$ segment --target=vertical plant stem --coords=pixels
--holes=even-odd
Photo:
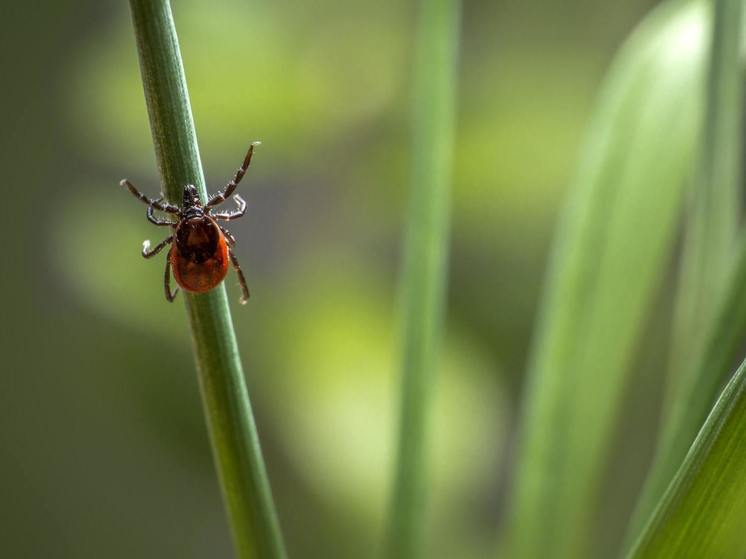
[[[401,287],[403,317],[402,340],[400,429],[397,467],[387,543],[389,557],[412,558],[421,554],[425,520],[428,476],[427,463],[429,433],[428,424],[436,371],[447,275],[450,190],[456,98],[456,75],[460,14],[460,0],[423,0],[420,5],[418,42],[416,48],[414,88],[414,153],[412,185]]]
[[[282,558],[285,553],[245,382],[225,290],[222,285],[208,293],[200,295],[183,294],[186,302],[204,408],[216,466],[238,557]],[[168,0],[130,0],[146,100],[161,179],[166,198],[174,203],[180,203],[184,184],[196,185],[202,198],[206,199],[206,191],[176,32]]]

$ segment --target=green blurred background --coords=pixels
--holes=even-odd
[[[117,185],[125,175],[151,195],[160,192],[127,2],[75,0],[67,2],[3,3],[0,24],[2,70],[0,156],[5,198],[0,230],[3,239],[0,404],[0,556],[44,558],[230,557],[230,541],[204,428],[183,307],[166,303],[162,294],[162,264],[139,257],[141,242],[163,234],[146,222],[143,207]],[[250,205],[246,217],[232,226],[253,297],[247,307],[234,306],[237,331],[283,529],[292,557],[373,557],[381,536],[395,437],[396,286],[409,182],[409,102],[416,2],[173,0],[207,182],[214,191],[230,178],[251,140],[263,140],[240,191]],[[428,557],[488,557],[496,550],[514,444],[515,419],[545,262],[562,196],[569,181],[600,80],[617,46],[655,2],[527,1],[464,1],[448,315],[437,410]],[[643,432],[637,440],[620,442],[644,456],[626,464],[598,518],[599,557],[619,541],[631,503],[626,488],[638,486],[651,435]],[[240,290],[230,274],[229,297],[237,304]]]

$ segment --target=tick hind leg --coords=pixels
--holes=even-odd
[[[164,289],[166,298],[169,302],[173,302],[179,290],[177,287],[174,291],[171,291],[170,283],[171,279],[171,263],[167,258],[164,276]]]
[[[149,240],[144,241],[141,255],[145,258],[150,258],[158,254],[162,249],[173,241],[173,235],[160,242],[155,247],[151,249]]]
[[[207,208],[211,208],[224,202],[232,193],[238,185],[244,176],[250,164],[255,146],[261,143],[259,142],[252,142],[241,166],[236,172],[234,177],[221,191],[210,197],[210,198],[206,205]]]
[[[231,232],[221,225],[218,225],[220,229],[223,233],[226,238],[227,241],[230,246],[235,246],[236,242],[236,240],[234,236],[233,236]]]
[[[242,291],[242,296],[240,300],[240,304],[246,304],[250,296],[249,289],[247,285],[245,277],[242,271],[239,263],[232,249],[229,247],[229,255],[234,268],[238,276],[239,281]]]

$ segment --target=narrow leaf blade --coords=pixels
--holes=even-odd
[[[724,390],[687,455],[681,468],[668,488],[637,543],[629,555],[630,559],[654,558],[658,559],[675,558],[680,559],[710,557],[746,557],[746,539],[742,533],[746,516],[746,361],[744,361]]]

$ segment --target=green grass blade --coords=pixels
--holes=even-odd
[[[460,14],[460,0],[423,0],[420,4],[419,29],[415,65],[414,90],[414,143],[413,180],[401,284],[403,313],[401,381],[402,391],[398,461],[388,528],[387,550],[389,557],[412,558],[421,555],[428,487],[427,457],[428,453],[428,423],[436,370],[447,273],[449,206],[456,97],[456,66],[458,49]]]
[[[733,558],[746,556],[746,540],[743,531],[746,514],[746,362],[744,362],[724,390],[697,437],[678,472],[669,486],[637,543],[628,557],[632,559],[676,559],[720,557]]]
[[[183,294],[187,308],[200,384],[213,452],[237,552],[241,558],[282,558],[285,554],[246,387],[225,290],[222,285],[206,294],[200,295]],[[204,200],[206,192],[183,68],[170,6],[168,0],[131,0],[130,4],[140,60],[146,100],[163,188],[167,199],[180,204],[184,184],[196,184]]]
[[[614,424],[630,373],[630,365],[656,291],[667,268],[686,183],[693,170],[691,164],[700,117],[700,87],[707,43],[703,1],[685,1],[663,4],[634,33],[622,49],[605,83],[576,179],[560,225],[558,241],[554,248],[531,361],[523,412],[523,436],[515,469],[516,477],[507,535],[513,557],[584,558],[593,528],[594,509]]]
[[[700,143],[700,166],[687,229],[678,295],[670,364],[671,375],[661,436],[655,460],[630,527],[629,537],[635,536],[677,470],[716,398],[719,387],[730,370],[730,360],[745,326],[735,306],[744,298],[744,262],[734,268],[740,202],[742,137],[741,133],[743,90],[740,56],[742,27],[742,0],[717,0],[707,6],[714,10],[712,44],[708,74],[704,133]]]

